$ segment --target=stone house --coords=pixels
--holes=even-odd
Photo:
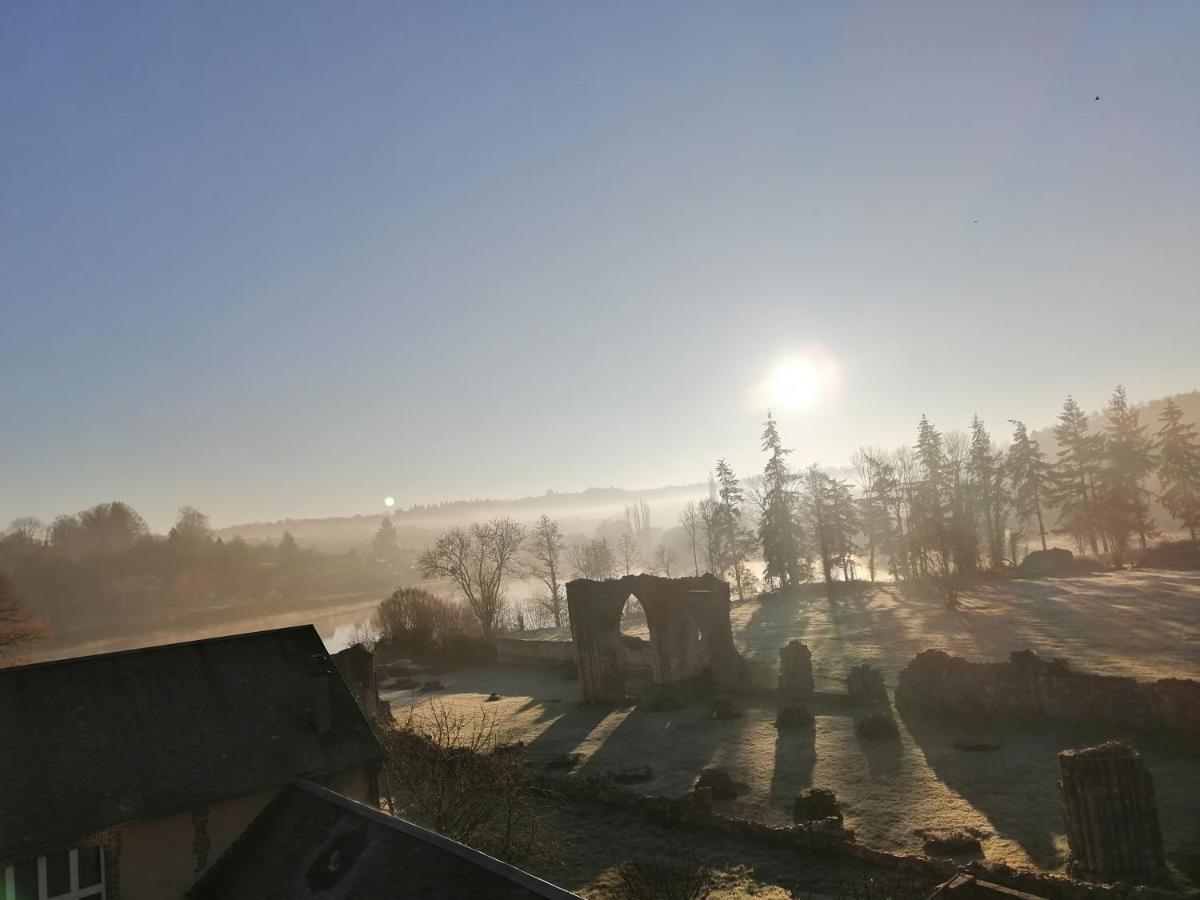
[[[303,778],[373,807],[379,795],[377,780],[384,753],[370,726],[333,665],[314,627],[302,626],[0,669],[0,897],[4,900],[158,900],[181,897],[202,870],[221,855],[284,787]]]

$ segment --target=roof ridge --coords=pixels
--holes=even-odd
[[[34,662],[16,666],[0,667],[0,678],[6,674],[71,663],[76,663],[192,646],[259,637],[296,631],[310,630],[316,635],[324,650],[324,644],[314,624],[307,623],[297,625],[228,634],[110,651]]]

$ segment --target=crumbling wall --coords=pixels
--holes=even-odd
[[[1161,876],[1165,867],[1161,834],[1152,779],[1139,753],[1124,742],[1110,741],[1096,747],[1059,752],[1060,782],[1067,836],[1072,855],[1072,871],[1079,876],[1104,882],[1123,881],[1153,882]]]
[[[645,611],[650,637],[650,656],[653,679],[656,684],[670,684],[709,670],[716,689],[725,691],[736,686],[741,661],[733,644],[730,622],[730,585],[710,575],[675,579],[646,575],[634,575],[601,581],[578,579],[567,583],[567,599],[581,687],[586,702],[621,701],[625,695],[627,664],[619,629],[621,613],[630,595],[637,599]]]
[[[1031,651],[1014,652],[1007,663],[976,663],[936,650],[927,650],[916,656],[900,674],[896,694],[897,705],[987,716],[1043,717],[1069,721],[1114,725],[1126,728],[1167,731],[1200,741],[1200,682],[1178,679],[1165,679],[1147,684],[1131,678],[1098,675],[1076,671],[1061,660],[1045,661]]]

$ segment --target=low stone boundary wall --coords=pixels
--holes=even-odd
[[[916,656],[900,674],[895,698],[898,706],[935,709],[981,716],[1043,717],[1082,723],[1106,724],[1143,731],[1166,731],[1200,742],[1200,682],[1182,679],[1164,679],[1153,682],[1139,682],[1132,678],[1099,675],[1077,671],[1061,660],[1045,661],[1031,651],[1014,652],[1006,663],[977,663],[936,650],[926,650]]]
[[[497,660],[498,664],[533,666],[560,666],[566,664],[575,664],[575,653],[573,644],[568,641],[523,639],[500,637],[496,639]]]
[[[855,843],[852,838],[839,840],[825,832],[804,826],[776,826],[712,812],[686,798],[674,798],[641,794],[616,784],[604,776],[568,776],[540,776],[543,785],[565,797],[600,803],[639,813],[665,824],[681,824],[709,829],[765,844],[811,852],[839,855],[883,868],[927,878],[932,882],[945,881],[957,872],[964,872],[988,881],[1051,900],[1180,900],[1181,894],[1145,886],[1093,884],[1062,876],[1015,868],[1000,862],[975,861],[963,866],[950,861],[874,849]]]

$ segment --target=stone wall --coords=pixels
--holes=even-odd
[[[935,650],[927,650],[916,656],[900,674],[896,694],[897,706],[935,709],[964,714],[988,716],[1040,717],[1076,722],[1112,725],[1125,728],[1171,732],[1200,742],[1200,682],[1180,679],[1166,679],[1148,683],[1129,678],[1097,675],[1074,670],[1061,660],[1045,661],[1031,651],[1014,652],[1006,663],[976,663]]]
[[[542,640],[505,637],[496,638],[497,659],[498,663],[508,665],[539,666],[556,666],[574,662],[575,652],[573,642],[561,640]]]

